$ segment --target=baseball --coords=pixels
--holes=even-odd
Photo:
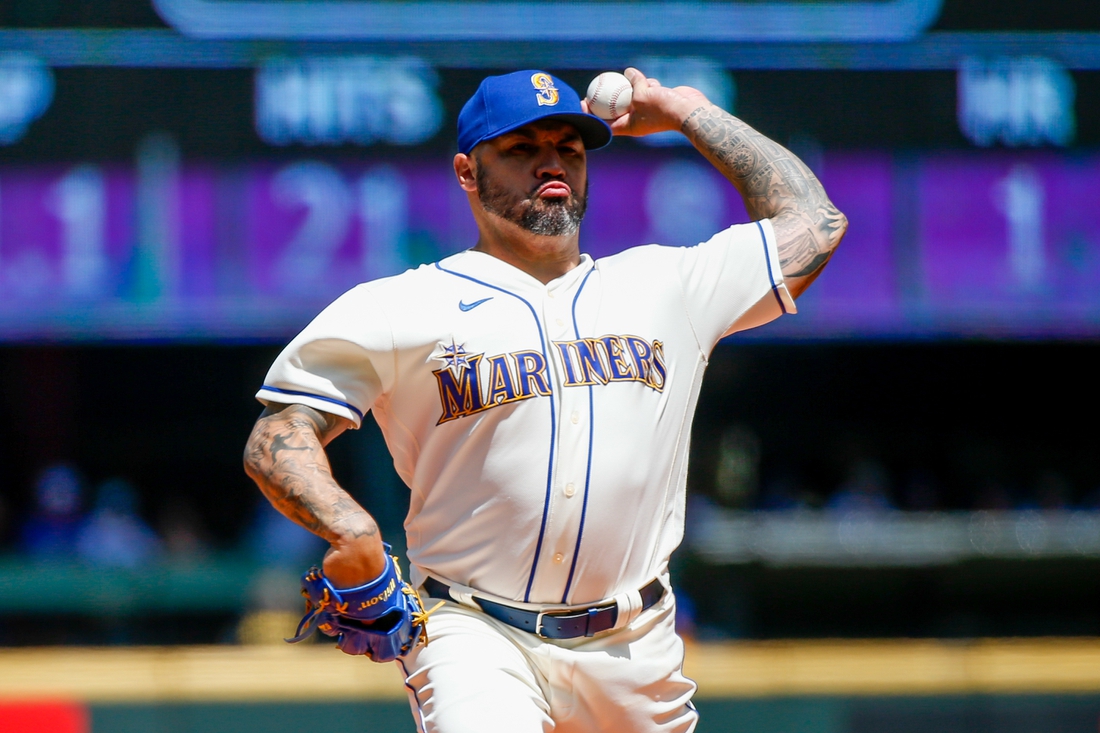
[[[627,113],[632,101],[632,86],[629,80],[621,73],[609,71],[600,74],[592,80],[587,91],[587,101],[590,112],[604,120],[613,120]]]

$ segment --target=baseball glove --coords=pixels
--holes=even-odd
[[[426,621],[428,616],[416,591],[403,580],[389,545],[384,543],[387,561],[385,571],[376,579],[357,588],[336,589],[317,567],[312,567],[302,578],[302,594],[306,599],[306,614],[299,623],[295,637],[285,640],[290,643],[297,643],[307,638],[316,630],[337,639],[337,647],[347,654],[367,656],[375,662],[389,662],[405,655],[420,643],[427,644]]]

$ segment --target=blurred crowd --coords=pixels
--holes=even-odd
[[[733,425],[715,437],[711,461],[713,472],[706,472],[693,485],[688,499],[697,512],[718,508],[751,511],[783,511],[816,510],[835,513],[904,511],[921,512],[950,511],[1045,511],[1100,510],[1100,486],[1075,485],[1066,474],[1053,467],[1017,473],[987,460],[974,460],[965,468],[963,480],[946,481],[931,468],[911,465],[898,469],[867,451],[853,450],[830,470],[810,470],[800,465],[784,465],[770,472],[765,469],[765,457],[759,437],[749,426]]]
[[[115,476],[90,486],[76,465],[59,463],[43,467],[34,477],[30,503],[17,513],[0,493],[0,553],[41,561],[76,561],[104,567],[135,568],[153,562],[191,561],[227,551],[258,564],[300,567],[318,561],[325,543],[281,515],[256,491],[251,510],[231,536],[214,539],[189,496],[157,497],[155,508],[147,505],[140,490],[125,478]],[[1011,484],[989,477],[967,482],[964,487],[944,484],[933,471],[921,468],[891,471],[886,462],[866,455],[853,454],[828,482],[822,475],[787,465],[768,472],[760,438],[747,426],[733,425],[712,437],[710,453],[694,465],[690,481],[688,522],[716,508],[749,511],[819,511],[829,513],[911,511],[1100,510],[1100,487],[1075,486],[1064,474],[1050,468]]]
[[[940,511],[949,510],[994,511],[1033,510],[1056,511],[1100,509],[1100,490],[1078,493],[1064,475],[1054,470],[1043,471],[1033,481],[1010,485],[993,478],[985,479],[962,494],[947,490],[929,470],[916,469],[897,479],[891,475],[882,462],[872,459],[859,459],[851,463],[842,482],[829,493],[810,487],[795,474],[785,473],[765,482],[751,504],[745,508],[764,510],[821,509],[839,512],[862,511]]]
[[[117,577],[143,576],[150,567],[165,567],[187,573],[231,573],[244,591],[239,600],[203,601],[199,610],[182,611],[180,623],[168,622],[164,611],[147,617],[143,626],[117,620],[117,607],[96,602],[86,609],[90,622],[62,627],[54,636],[44,636],[36,624],[20,622],[18,615],[0,614],[0,645],[33,643],[282,643],[301,615],[297,578],[302,570],[321,560],[327,544],[279,514],[254,487],[239,484],[232,499],[240,501],[228,522],[216,526],[212,512],[223,512],[225,503],[179,493],[155,494],[120,475],[90,482],[77,465],[63,462],[44,466],[28,482],[15,493],[0,493],[0,562],[10,574],[56,567],[55,580],[66,584],[70,569],[91,568],[118,571]],[[867,451],[825,452],[833,461],[826,471],[811,461],[770,463],[759,434],[747,425],[733,425],[699,437],[690,476],[686,527],[688,547],[714,512],[809,513],[821,517],[938,511],[1100,511],[1100,492],[1055,470],[1038,470],[1011,481],[998,480],[1005,471],[989,470],[987,477],[964,481],[924,468],[884,460]],[[746,601],[738,596],[724,600],[725,616],[706,610],[697,624],[696,603],[706,604],[713,589],[709,582],[693,587],[685,580],[685,592],[678,595],[677,626],[687,636],[724,638],[744,634]],[[398,485],[387,511],[378,476],[361,479],[372,486],[379,519],[389,518],[383,532],[402,555],[400,523],[407,497]]]
[[[90,487],[78,468],[68,463],[57,463],[44,467],[34,478],[31,507],[20,515],[15,513],[0,494],[0,551],[41,562],[81,562],[101,567],[134,568],[155,562],[187,562],[205,559],[215,552],[228,549],[260,564],[302,566],[318,560],[325,544],[306,530],[285,519],[257,491],[253,510],[230,547],[213,540],[198,512],[185,496],[168,497],[150,519],[143,510],[141,492],[126,478],[112,477]]]

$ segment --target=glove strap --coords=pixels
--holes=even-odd
[[[320,614],[324,608],[319,607],[310,609],[299,623],[294,637],[283,639],[288,643],[299,643],[312,635],[320,621]]]
[[[322,577],[322,581],[329,594],[326,598],[335,612],[364,620],[371,620],[375,615],[370,607],[382,601],[404,585],[396,557],[390,554],[391,548],[389,544],[383,543],[386,560],[385,568],[378,577],[362,585],[348,588],[335,588],[327,578]],[[358,600],[359,608],[349,608],[348,596],[361,598],[365,595],[376,595],[366,603]],[[380,607],[385,608],[383,603]]]

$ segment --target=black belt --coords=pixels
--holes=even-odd
[[[487,615],[506,624],[548,639],[569,639],[581,637],[590,637],[599,632],[613,628],[617,620],[618,607],[615,603],[574,611],[550,612],[538,612],[517,608],[474,596],[475,601]],[[639,590],[642,601],[642,612],[654,606],[664,595],[664,588],[658,579],[654,579]],[[432,598],[451,599],[449,586],[429,576],[423,583],[423,587]]]

